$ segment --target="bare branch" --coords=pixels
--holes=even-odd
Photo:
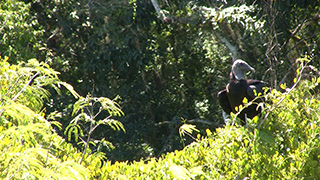
[[[209,125],[213,125],[217,126],[219,124],[203,119],[193,119],[185,121],[188,123],[200,123]]]
[[[218,33],[216,33],[216,35],[220,41],[224,43],[230,51],[232,53],[232,57],[234,61],[235,60],[239,58],[238,57],[237,47],[233,46],[227,39],[223,37]]]
[[[151,0],[152,3],[158,15],[161,20],[165,20],[166,18],[166,17],[162,11],[157,1],[158,0]]]
[[[170,24],[179,23],[186,24],[190,22],[190,19],[188,18],[182,18],[173,16],[167,17],[164,13],[162,9],[160,7],[157,1],[158,0],[151,0],[152,3],[160,19],[165,23],[172,23]]]

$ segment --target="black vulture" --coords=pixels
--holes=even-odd
[[[242,110],[237,116],[242,120],[243,120],[242,125],[244,125],[246,121],[246,118],[251,118],[251,119],[261,113],[261,107],[257,108],[259,103],[263,101],[263,98],[259,98],[255,99],[257,94],[264,92],[263,87],[265,87],[265,83],[263,81],[250,79],[245,79],[245,73],[249,70],[255,72],[255,69],[253,68],[243,60],[237,59],[233,64],[231,70],[229,83],[226,85],[226,89],[219,91],[217,95],[220,105],[224,111],[228,114],[232,113],[237,113],[236,109],[239,105],[243,105],[243,99],[246,98],[249,102],[253,100],[255,101],[252,104]]]

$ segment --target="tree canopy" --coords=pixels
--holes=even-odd
[[[74,160],[82,165],[88,162],[83,160],[87,155],[93,158],[101,152],[112,162],[146,159],[153,157],[162,158],[159,162],[170,157],[163,157],[164,153],[179,150],[183,153],[187,153],[191,147],[199,146],[209,151],[205,145],[218,137],[223,141],[222,134],[237,129],[231,139],[246,132],[237,142],[245,144],[231,145],[243,148],[233,154],[235,159],[246,151],[251,151],[251,155],[260,157],[253,163],[249,164],[270,162],[258,150],[274,156],[279,166],[287,168],[295,165],[297,172],[305,167],[312,168],[318,163],[318,155],[312,150],[305,155],[313,155],[307,160],[290,150],[302,151],[303,147],[311,147],[317,150],[318,146],[310,142],[307,137],[312,137],[317,142],[318,108],[315,104],[317,100],[320,61],[319,59],[320,27],[319,1],[244,1],[224,0],[220,1],[160,0],[107,0],[55,1],[5,0],[0,6],[0,25],[1,85],[0,109],[1,115],[0,132],[5,134],[20,125],[26,126],[30,121],[40,131],[25,141],[38,144],[38,137],[45,137],[44,132],[49,134],[63,142],[63,148],[69,148],[70,152],[78,152]],[[229,126],[224,130],[220,130],[225,126],[216,95],[227,84],[232,62],[239,58],[245,60],[257,70],[249,77],[265,81],[274,90],[269,97],[273,103],[266,107],[264,113],[267,118],[253,119],[250,126],[253,130]],[[167,167],[174,174],[175,169],[182,170],[188,178],[194,178],[192,171],[186,171],[179,165]],[[191,124],[197,126],[183,126],[191,128],[184,137],[180,132],[182,124]],[[199,163],[202,169],[199,174],[218,168]],[[259,143],[259,138],[269,142],[271,150]],[[199,138],[191,136],[191,132],[199,129]],[[7,170],[0,177],[8,177],[13,174]],[[43,146],[51,149],[51,145],[39,143],[36,147]],[[183,150],[191,142],[200,143]],[[297,166],[298,158],[303,159],[304,164]],[[218,127],[217,134],[210,136],[208,132],[215,132]],[[54,153],[50,157],[65,157]],[[279,159],[291,156],[291,161]],[[246,163],[254,160],[247,156]],[[280,172],[279,178],[288,176]],[[19,112],[25,112],[33,117],[26,116]],[[250,170],[251,177],[256,177],[254,172]],[[308,132],[302,132],[303,127],[307,127]],[[311,170],[305,170],[305,178]],[[102,170],[110,173],[112,168]],[[217,177],[215,173],[207,177]],[[247,175],[234,175],[242,178]],[[0,138],[9,138],[6,134]],[[0,170],[5,166],[0,164]]]

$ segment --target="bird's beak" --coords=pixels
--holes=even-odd
[[[249,70],[250,70],[254,73],[255,73],[255,69],[252,67],[250,67]]]
[[[254,73],[255,73],[255,69],[248,64],[247,65],[247,69],[253,72]]]
[[[249,65],[247,67],[248,70],[251,70],[246,73],[247,75],[250,74],[250,71],[254,73],[255,73],[255,69]]]

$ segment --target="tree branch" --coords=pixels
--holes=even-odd
[[[233,60],[239,59],[238,58],[238,54],[237,47],[232,45],[226,38],[222,37],[219,33],[215,33],[218,39],[225,44],[228,49],[229,49],[232,54],[232,56]]]
[[[166,17],[162,11],[157,1],[158,0],[151,0],[152,3],[158,15],[161,20],[165,21]]]
[[[31,78],[25,85],[16,95],[16,96],[12,98],[12,101],[15,101],[26,88],[27,86],[31,84],[31,83],[34,79],[35,77],[39,75],[39,72],[36,73],[36,74],[31,77]]]
[[[164,14],[159,5],[157,1],[158,0],[151,0],[152,3],[157,13],[159,18],[165,23],[171,23],[171,24],[175,23],[179,23],[186,24],[190,22],[190,19],[186,18],[181,18],[172,16],[168,17]]]
[[[257,129],[259,130],[266,119],[273,110],[278,107],[281,102],[288,96],[297,85],[300,81],[302,77],[302,73],[306,66],[302,66],[301,71],[300,69],[299,75],[296,81],[290,89],[288,90],[287,91],[283,97],[269,110],[263,118],[261,122],[258,124]]]

